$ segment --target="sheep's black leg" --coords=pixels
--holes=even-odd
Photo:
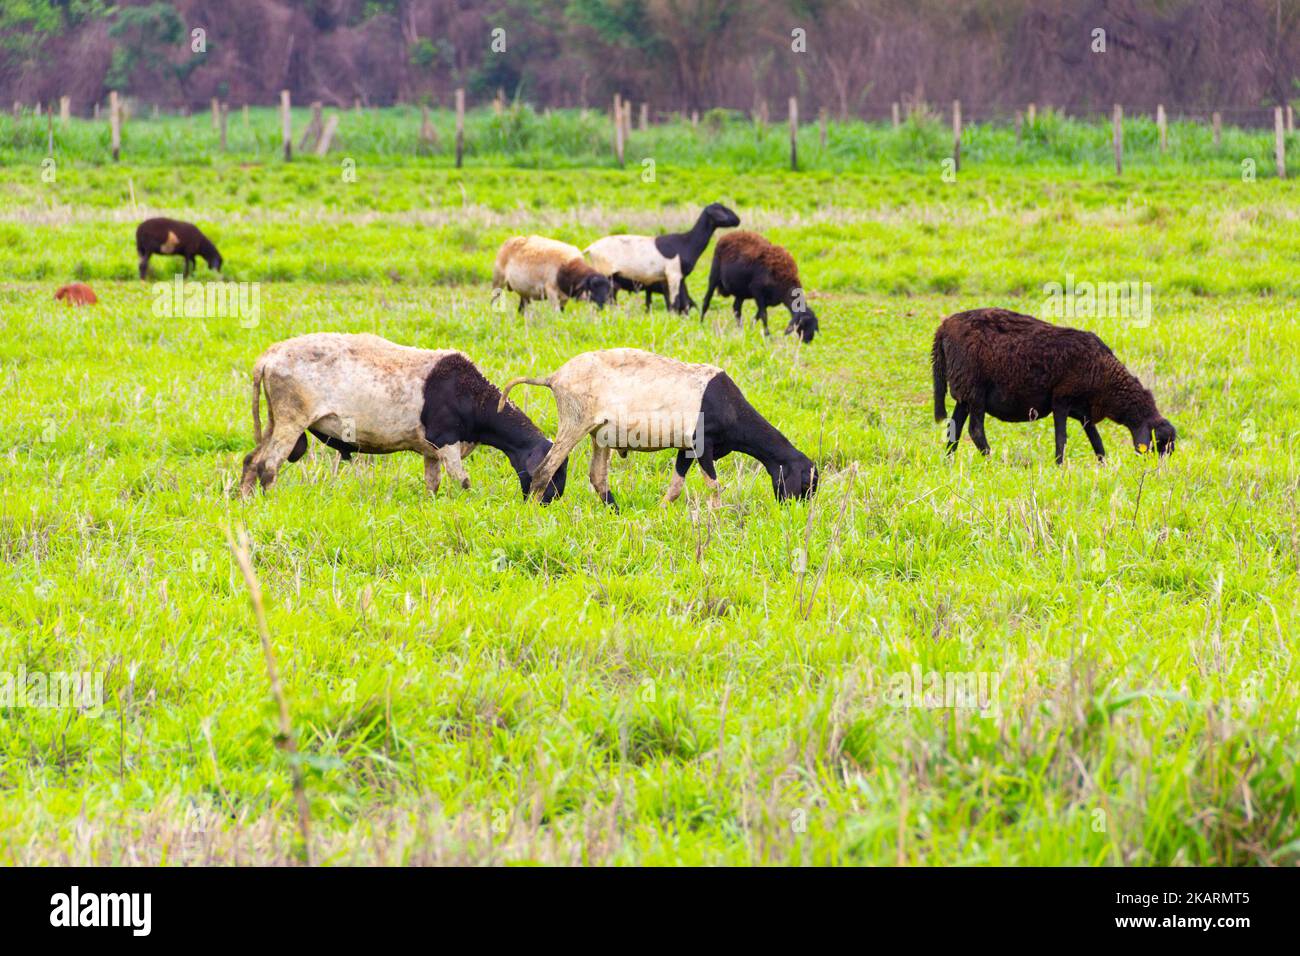
[[[141,280],[147,280],[150,258],[150,254],[146,253],[142,253],[140,256],[139,267],[139,275]]]
[[[744,298],[738,294],[733,300],[733,314],[738,328],[743,328],[742,305],[743,307]]]
[[[720,485],[717,479],[712,448],[708,447],[698,457],[699,465],[711,490],[709,503],[710,507],[716,507],[721,505]]]
[[[767,313],[767,308],[765,303],[760,299],[758,302],[758,311],[756,315],[756,321],[762,321],[765,336],[770,336],[770,330],[768,326]]]
[[[1098,460],[1104,462],[1106,451],[1100,435],[1095,425],[1091,421],[1083,420],[1083,426],[1085,433]]]
[[[524,296],[520,295],[518,304],[517,313],[518,315],[522,315],[525,310],[525,301]]]
[[[652,291],[648,286],[645,290],[645,309],[648,313],[652,307]]]
[[[194,264],[194,260],[188,257],[185,257],[184,262],[183,275],[183,279],[189,278]]]
[[[718,286],[717,279],[717,270],[713,269],[711,272],[705,295],[701,307],[700,317],[702,321],[709,307],[713,295]]]
[[[981,453],[986,456],[990,454],[990,448],[985,436],[984,427],[985,410],[983,406],[971,402],[969,432],[973,442]]]
[[[964,402],[958,402],[948,423],[946,454],[950,457],[954,455],[958,447],[963,429],[969,412],[968,405]]]
[[[1063,464],[1065,447],[1067,439],[1067,430],[1068,414],[1066,410],[1058,408],[1053,411],[1055,443],[1055,460],[1058,465]]]

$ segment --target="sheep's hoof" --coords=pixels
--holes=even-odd
[[[462,489],[470,489],[470,480],[467,478],[461,481],[461,485]]]

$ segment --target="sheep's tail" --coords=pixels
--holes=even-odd
[[[262,440],[262,432],[260,418],[260,405],[264,370],[260,361],[254,366],[252,382],[253,387],[252,394],[252,415],[254,431],[255,443],[260,445]],[[269,411],[269,396],[268,398],[268,413]]]
[[[504,411],[509,392],[517,385],[524,384],[539,386],[550,388],[550,382],[546,379],[540,379],[525,377],[519,377],[509,381],[502,390],[498,405],[498,412]]]
[[[936,422],[944,422],[947,418],[946,404],[947,382],[944,351],[942,337],[937,332],[932,347],[931,359],[933,380],[934,398],[934,413]]]

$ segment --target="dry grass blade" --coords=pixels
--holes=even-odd
[[[314,864],[310,831],[310,814],[301,762],[298,753],[287,701],[279,676],[266,618],[260,585],[252,567],[248,535],[242,527],[234,536],[227,528],[226,537],[247,586],[254,612],[256,625],[263,649],[271,691],[277,705],[280,731],[277,744],[288,754],[302,842],[302,858],[309,866]]]

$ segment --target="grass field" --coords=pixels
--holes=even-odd
[[[1102,169],[997,161],[944,184],[936,167],[797,173],[663,162],[652,184],[636,168],[545,171],[487,165],[458,172],[377,158],[344,185],[333,163],[65,164],[47,185],[33,159],[0,177],[0,581],[0,672],[103,674],[103,709],[0,707],[0,862],[288,862],[304,858],[292,789],[249,597],[226,536],[247,529],[306,777],[314,858],[321,862],[1292,864],[1300,861],[1297,450],[1297,190],[1291,181],[1241,182],[1237,160],[1147,168],[1119,181]],[[758,463],[732,455],[719,464],[724,506],[711,511],[698,474],[674,508],[659,508],[671,456],[615,457],[610,480],[622,511],[606,511],[586,484],[588,445],[574,453],[567,495],[547,509],[523,502],[504,456],[482,447],[466,461],[474,486],[428,497],[414,455],[338,462],[318,444],[265,496],[241,503],[234,490],[251,437],[248,371],[268,343],[312,330],[371,331],[410,345],[463,348],[494,381],[551,370],[583,349],[630,345],[724,366],[752,401],[823,469],[816,499],[779,506]],[[1052,465],[1051,426],[989,424],[990,459],[967,443],[947,462],[931,409],[928,349],[938,319],[959,309],[998,304],[1040,314],[1045,282],[1151,282],[1152,320],[1081,317],[1145,381],[1181,434],[1170,460],[1136,456],[1122,428],[1101,426],[1112,457],[1100,466],[1073,430],[1064,468]],[[800,263],[823,329],[811,347],[733,327],[726,301],[702,323],[624,301],[614,310],[494,311],[486,284],[496,244],[514,232],[539,231],[582,243],[610,231],[684,228],[698,206],[716,198],[790,248]],[[134,222],[162,210],[202,223],[226,255],[228,278],[260,283],[261,320],[158,318],[150,286],[134,279]],[[915,685],[972,676],[989,690],[979,709],[914,696]],[[52,302],[54,287],[77,276],[92,283],[102,304],[77,311]],[[514,394],[548,434],[556,425],[550,394],[523,388]],[[690,281],[702,298],[708,255]]]

